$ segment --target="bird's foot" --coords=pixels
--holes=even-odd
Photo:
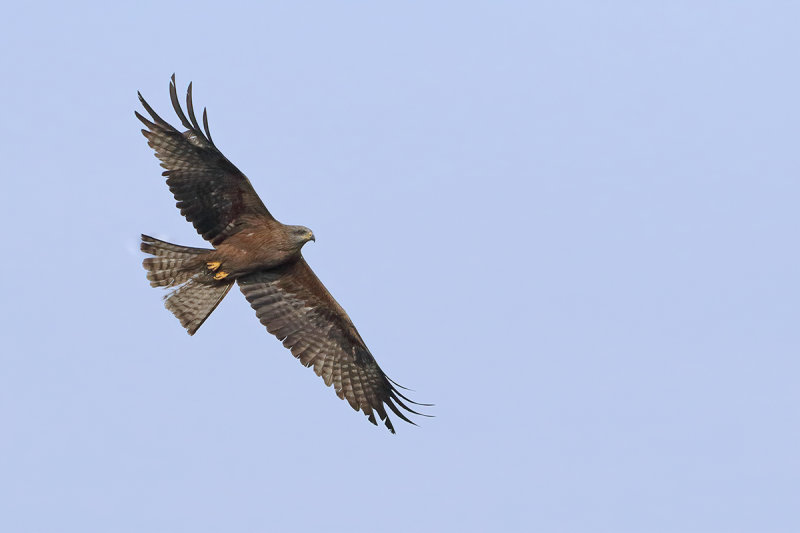
[[[214,272],[218,270],[221,266],[221,262],[217,261],[213,261],[211,262],[207,262],[207,267],[210,271]]]
[[[225,278],[229,275],[229,273],[224,271],[219,271],[214,275],[214,279],[217,280],[221,280]]]

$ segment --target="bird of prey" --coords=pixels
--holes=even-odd
[[[191,82],[186,93],[186,115],[180,105],[173,74],[169,90],[175,112],[186,131],[179,131],[161,118],[139,93],[139,98],[150,119],[136,111],[135,116],[147,127],[141,131],[165,169],[163,174],[182,214],[214,249],[195,248],[168,243],[142,234],[141,250],[150,255],[142,262],[151,286],[172,289],[165,297],[165,305],[177,318],[190,335],[194,334],[236,283],[268,331],[279,339],[303,365],[308,366],[356,410],[360,410],[377,426],[376,413],[391,432],[395,432],[385,406],[401,419],[414,425],[403,411],[418,414],[403,402],[419,405],[398,391],[398,385],[384,374],[345,311],[334,299],[303,258],[301,248],[316,237],[308,227],[282,224],[271,215],[246,176],[221,153],[211,138],[205,108],[202,131],[193,109]]]

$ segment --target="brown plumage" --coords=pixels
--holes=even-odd
[[[139,98],[151,119],[135,113],[147,128],[142,131],[165,170],[163,174],[181,212],[213,249],[192,248],[168,243],[142,234],[141,250],[152,256],[143,261],[151,286],[173,289],[165,298],[165,304],[192,336],[225,296],[235,281],[263,324],[306,366],[311,366],[317,374],[356,410],[362,410],[373,424],[377,424],[376,414],[391,432],[395,431],[385,407],[404,420],[413,424],[402,410],[420,415],[403,402],[415,403],[401,394],[380,368],[345,311],[333,298],[302,257],[301,247],[315,236],[308,228],[281,224],[270,214],[246,177],[217,148],[211,138],[205,109],[202,130],[195,116],[192,100],[192,84],[188,86],[186,101],[188,117],[180,107],[173,74],[170,85],[170,95],[175,112],[186,130],[181,132],[162,120],[139,94]]]

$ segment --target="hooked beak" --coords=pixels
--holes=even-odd
[[[310,232],[309,240],[315,242],[315,237],[313,233],[314,232]]]

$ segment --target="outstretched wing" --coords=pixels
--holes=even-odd
[[[181,212],[203,238],[217,245],[236,232],[246,223],[248,218],[272,218],[245,175],[236,168],[214,145],[208,128],[207,113],[203,111],[204,133],[200,128],[193,109],[191,82],[188,87],[186,99],[188,119],[178,102],[174,73],[170,85],[171,100],[175,111],[187,131],[181,132],[162,119],[139,94],[139,99],[153,120],[147,119],[136,111],[135,116],[149,128],[141,130],[164,168],[163,174]]]
[[[277,268],[248,275],[237,280],[241,290],[268,331],[279,339],[307,367],[313,366],[315,373],[323,378],[326,385],[333,384],[337,395],[348,402],[356,410],[362,410],[373,424],[377,424],[375,413],[384,421],[387,428],[394,434],[394,428],[386,412],[385,405],[401,419],[413,424],[398,407],[415,414],[420,414],[406,406],[403,401],[420,405],[403,396],[380,368],[344,310],[333,298],[302,257],[296,261]]]

